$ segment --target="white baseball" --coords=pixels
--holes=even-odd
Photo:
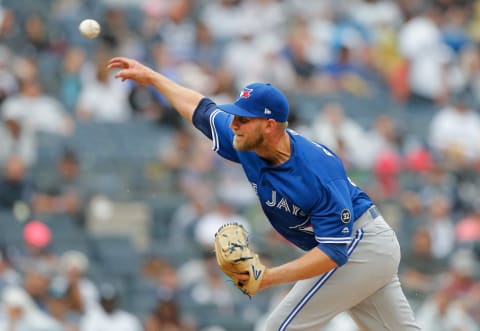
[[[84,19],[79,25],[79,29],[83,36],[90,39],[94,38],[98,36],[101,30],[100,25],[96,20],[90,19]]]

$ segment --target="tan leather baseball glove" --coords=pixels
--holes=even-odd
[[[223,272],[232,279],[233,283],[245,294],[251,297],[255,295],[261,283],[265,269],[265,267],[260,261],[258,255],[251,250],[248,240],[246,230],[240,224],[234,223],[228,223],[219,228],[215,235],[215,252],[218,265]],[[239,274],[249,274],[249,281],[241,281],[237,278]]]

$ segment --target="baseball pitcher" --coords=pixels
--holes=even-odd
[[[419,330],[410,307],[402,291],[397,273],[400,257],[400,248],[395,234],[367,195],[348,178],[341,161],[328,147],[311,141],[287,128],[289,108],[285,95],[270,84],[254,83],[243,88],[234,104],[219,105],[197,92],[179,85],[133,59],[113,58],[109,63],[109,68],[119,68],[116,78],[133,80],[141,84],[154,86],[182,116],[191,122],[212,141],[214,151],[224,158],[241,164],[249,181],[256,193],[266,216],[275,230],[305,252],[300,258],[272,268],[266,268],[256,254],[251,251],[242,228],[232,224],[218,230],[215,240],[217,259],[222,269],[245,294],[252,295],[270,286],[296,282],[292,289],[270,315],[266,323],[266,331],[287,330],[317,331],[340,312],[347,311],[362,330],[385,330],[396,331]]]

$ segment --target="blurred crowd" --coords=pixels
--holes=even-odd
[[[353,180],[370,194],[398,234],[402,245],[401,282],[424,331],[479,331],[480,308],[480,0],[331,0],[319,1],[281,0],[5,0],[0,1],[0,216],[0,329],[9,331],[182,330],[261,330],[262,319],[289,288],[270,289],[250,301],[232,287],[218,270],[212,252],[213,235],[220,224],[234,220],[247,226],[263,260],[273,265],[300,255],[269,228],[259,209],[253,192],[238,166],[222,160],[212,152],[210,142],[186,125],[161,95],[151,88],[115,80],[105,65],[112,56],[134,57],[179,83],[195,89],[219,103],[231,102],[246,83],[257,81],[270,82],[284,91],[292,101],[290,127],[333,149],[342,158]],[[146,121],[169,133],[167,144],[152,152],[152,160],[142,168],[148,181],[168,186],[167,192],[153,191],[135,195],[135,187],[127,187],[132,201],[170,201],[179,196],[168,212],[153,213],[150,246],[136,252],[140,260],[135,272],[120,276],[104,270],[89,244],[93,236],[88,225],[92,216],[109,214],[116,193],[100,197],[85,180],[100,170],[68,143],[54,159],[45,158],[41,135],[47,134],[66,142],[86,125],[102,131],[102,125],[122,126]],[[99,20],[103,31],[97,39],[87,40],[78,31],[78,23],[87,17]],[[136,177],[121,168],[128,163],[140,163],[137,159],[113,164],[107,178]],[[340,315],[327,329],[356,331],[348,317]],[[64,228],[78,231],[59,248],[56,243]],[[377,100],[378,109],[360,109],[361,100]],[[86,246],[72,245],[85,236]],[[106,148],[98,145],[99,157]]]

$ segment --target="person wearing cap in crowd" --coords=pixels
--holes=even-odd
[[[385,220],[368,195],[350,180],[340,159],[326,146],[313,142],[288,128],[289,107],[287,97],[279,90],[268,83],[252,83],[243,88],[235,102],[230,104],[220,105],[196,91],[180,85],[133,59],[115,56],[108,63],[109,69],[119,69],[114,77],[124,80],[132,80],[141,85],[152,85],[165,97],[175,110],[213,142],[213,150],[226,159],[241,164],[247,177],[259,199],[265,215],[275,229],[290,242],[305,252],[301,257],[275,267],[267,267],[261,276],[260,291],[272,286],[296,282],[295,285],[268,317],[265,326],[266,330],[318,330],[343,311],[348,311],[360,328],[371,330],[389,329],[401,331],[419,330],[411,308],[403,292],[397,275],[400,258],[400,247],[394,231]],[[239,275],[239,281],[248,281],[250,274]]]
[[[42,261],[31,261],[25,268],[23,271],[23,282],[22,284],[24,289],[30,297],[36,308],[42,311],[46,311],[47,307],[48,289],[49,291],[50,282],[54,275],[54,269]]]
[[[104,330],[127,331],[142,331],[143,329],[142,325],[136,316],[120,308],[120,298],[118,290],[112,283],[103,283],[99,285],[99,305],[98,309],[91,309],[86,313],[80,322],[80,331],[93,331]]]
[[[456,250],[450,258],[450,267],[449,274],[444,278],[444,282],[436,292],[429,298],[428,298],[418,310],[418,321],[424,331],[450,330],[477,331],[478,327],[476,325],[480,316],[480,284],[476,278],[476,262],[474,254],[471,250],[464,248]]]
[[[1,299],[0,330],[11,331],[65,331],[58,322],[47,314],[38,309],[27,293],[20,287],[12,286],[4,289]]]
[[[68,294],[69,294],[69,285],[66,279],[61,276],[54,276],[50,282],[48,290],[48,296],[46,302],[47,310],[50,316],[52,316],[56,321],[62,325],[64,331],[79,331],[79,325],[80,316],[70,309]]]
[[[85,276],[88,269],[89,263],[88,257],[82,252],[74,250],[70,250],[63,253],[60,257],[60,271],[66,282],[68,291],[66,295],[68,302],[69,308],[79,314],[82,314],[98,304],[98,290],[94,283]]]

